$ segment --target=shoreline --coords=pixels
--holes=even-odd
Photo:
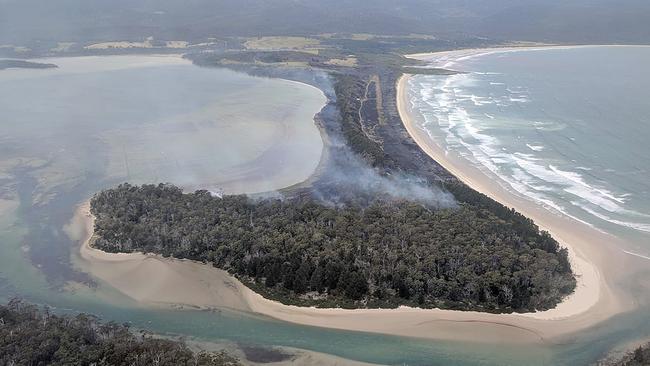
[[[415,123],[408,98],[408,81],[414,75],[404,74],[397,82],[397,107],[405,128],[419,147],[430,157],[468,186],[507,206],[515,209],[535,222],[541,229],[549,232],[562,246],[568,248],[572,269],[576,275],[577,285],[575,292],[567,297],[555,308],[542,312],[522,314],[519,316],[551,321],[562,320],[569,322],[576,322],[576,331],[598,323],[634,307],[633,301],[626,298],[616,291],[613,285],[620,276],[613,267],[623,268],[629,260],[614,243],[621,243],[620,239],[596,229],[585,223],[540,206],[532,200],[509,191],[498,182],[496,177],[491,177],[477,168],[468,164],[457,154],[445,150],[432,139],[429,134]],[[549,48],[606,47],[610,45],[599,45],[595,46],[534,46],[479,49],[443,52],[442,59],[454,52],[462,57],[475,57],[496,52],[511,52],[537,50]],[[407,55],[406,57],[431,60],[441,55],[437,53]]]
[[[403,75],[397,82],[398,111],[406,129],[416,143],[423,151],[447,170],[455,177],[475,190],[509,207],[514,207],[517,211],[532,219],[543,230],[547,231],[567,250],[572,269],[576,279],[576,288],[574,292],[566,296],[555,308],[540,312],[519,314],[523,316],[548,320],[568,318],[585,312],[597,304],[601,296],[601,289],[602,277],[598,269],[587,257],[583,251],[578,252],[572,241],[560,239],[569,235],[556,225],[550,224],[543,224],[547,220],[532,217],[530,209],[523,200],[516,202],[507,196],[508,191],[501,192],[495,185],[479,176],[476,172],[468,173],[469,167],[457,160],[452,160],[449,154],[433,141],[425,131],[415,125],[408,110],[407,84],[411,77],[410,75]]]
[[[206,309],[223,308],[238,311],[249,311],[247,304],[242,301],[241,284],[226,272],[204,264],[187,260],[165,258],[160,255],[137,253],[108,253],[92,247],[92,241],[94,237],[94,217],[90,211],[90,199],[78,206],[71,221],[66,227],[69,236],[81,243],[73,257],[73,264],[78,268],[92,275],[94,279],[115,289],[140,305],[179,309],[187,307],[193,309]]]
[[[507,45],[482,48],[473,48],[434,52],[417,53],[404,55],[404,57],[421,61],[430,61],[434,59],[438,61],[446,61],[453,64],[457,60],[470,58],[497,53],[516,52],[525,52],[549,50],[561,50],[583,48],[616,47],[650,47],[650,45],[639,44],[635,45],[621,44],[606,44],[588,45],[578,44],[574,45],[550,44],[537,44],[529,45]],[[435,68],[446,68],[447,65],[442,65],[436,64]],[[446,57],[450,57],[448,60]]]
[[[524,214],[551,233],[562,245],[569,248],[573,271],[580,274],[576,290],[553,309],[534,313],[496,314],[453,310],[425,309],[402,307],[395,309],[320,309],[286,305],[265,298],[250,289],[226,272],[202,263],[139,253],[127,254],[110,254],[91,247],[93,219],[89,212],[89,200],[78,207],[73,220],[83,225],[86,234],[79,238],[80,266],[87,272],[143,306],[203,309],[226,308],[246,313],[259,314],[287,322],[319,327],[441,340],[499,343],[543,343],[588,328],[632,306],[617,299],[610,283],[612,273],[604,270],[606,264],[625,260],[610,248],[590,246],[589,242],[608,243],[612,238],[581,223],[577,224],[568,218],[554,215],[549,211],[513,195],[496,185],[480,172],[475,172],[446,155],[424,132],[416,128],[405,111],[405,81],[409,77],[402,77],[397,86],[397,105],[405,127],[421,149],[457,177],[471,187]],[[156,280],[153,286],[150,282],[153,273]]]
[[[496,314],[467,311],[411,308],[402,306],[396,309],[352,309],[301,307],[290,305],[267,299],[247,287],[227,272],[206,264],[189,260],[166,258],[159,255],[136,253],[108,253],[91,247],[94,228],[94,218],[90,211],[90,201],[85,201],[77,209],[69,227],[77,227],[79,244],[75,265],[145,308],[194,309],[224,309],[268,317],[297,324],[351,331],[358,331],[437,340],[462,341],[489,343],[539,344],[590,326],[609,317],[609,312],[602,313],[602,308],[595,313],[602,315],[594,318],[594,314],[567,315],[559,317],[551,310],[535,313]]]

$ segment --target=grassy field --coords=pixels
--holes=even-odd
[[[340,58],[333,58],[328,61],[325,62],[325,64],[329,65],[347,67],[353,67],[357,66],[358,62],[357,58],[353,56],[351,56],[344,59]]]
[[[245,48],[251,50],[303,50],[316,47],[320,45],[320,41],[314,38],[298,37],[262,37],[258,38],[252,38],[247,40],[244,44]]]

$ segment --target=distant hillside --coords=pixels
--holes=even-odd
[[[0,44],[30,42],[37,40],[61,40],[72,41],[130,39],[151,36],[163,39],[185,39],[204,38],[209,36],[307,34],[331,32],[363,32],[387,34],[423,33],[451,37],[482,36],[491,38],[542,41],[647,43],[650,39],[650,0],[579,0],[557,1],[533,0],[377,0],[370,2],[355,0],[242,0],[238,1],[218,0],[111,0],[63,0],[55,1],[33,0],[0,0]]]

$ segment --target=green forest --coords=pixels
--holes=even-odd
[[[225,353],[193,352],[184,342],[154,338],[143,333],[139,334],[132,332],[128,326],[110,322],[103,323],[94,317],[86,314],[60,316],[52,314],[47,308],[41,309],[36,306],[17,300],[12,300],[5,306],[0,306],[0,365],[15,366],[23,365],[40,366],[48,365],[105,366],[238,366],[242,363]]]
[[[329,206],[307,199],[284,200],[274,199],[257,200],[241,195],[218,198],[205,191],[184,194],[180,188],[167,184],[135,186],[124,184],[96,194],[91,201],[91,209],[96,218],[94,246],[108,252],[145,252],[200,261],[228,271],[250,286],[268,296],[290,304],[353,307],[392,307],[403,305],[498,312],[543,310],[553,307],[576,287],[566,253],[548,233],[532,230],[529,221],[502,220],[486,209],[467,208],[435,209],[409,201],[377,201],[366,206]]]

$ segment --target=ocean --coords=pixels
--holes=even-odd
[[[645,66],[650,60],[650,47],[596,46],[598,47],[546,48],[530,50],[479,52],[456,58],[431,56],[431,65],[466,72],[450,76],[416,76],[410,79],[409,96],[413,108],[421,117],[421,125],[437,143],[447,151],[453,151],[510,191],[533,200],[555,212],[565,214],[605,232],[621,237],[630,245],[622,250],[650,258],[650,105],[647,100],[650,71]]]

